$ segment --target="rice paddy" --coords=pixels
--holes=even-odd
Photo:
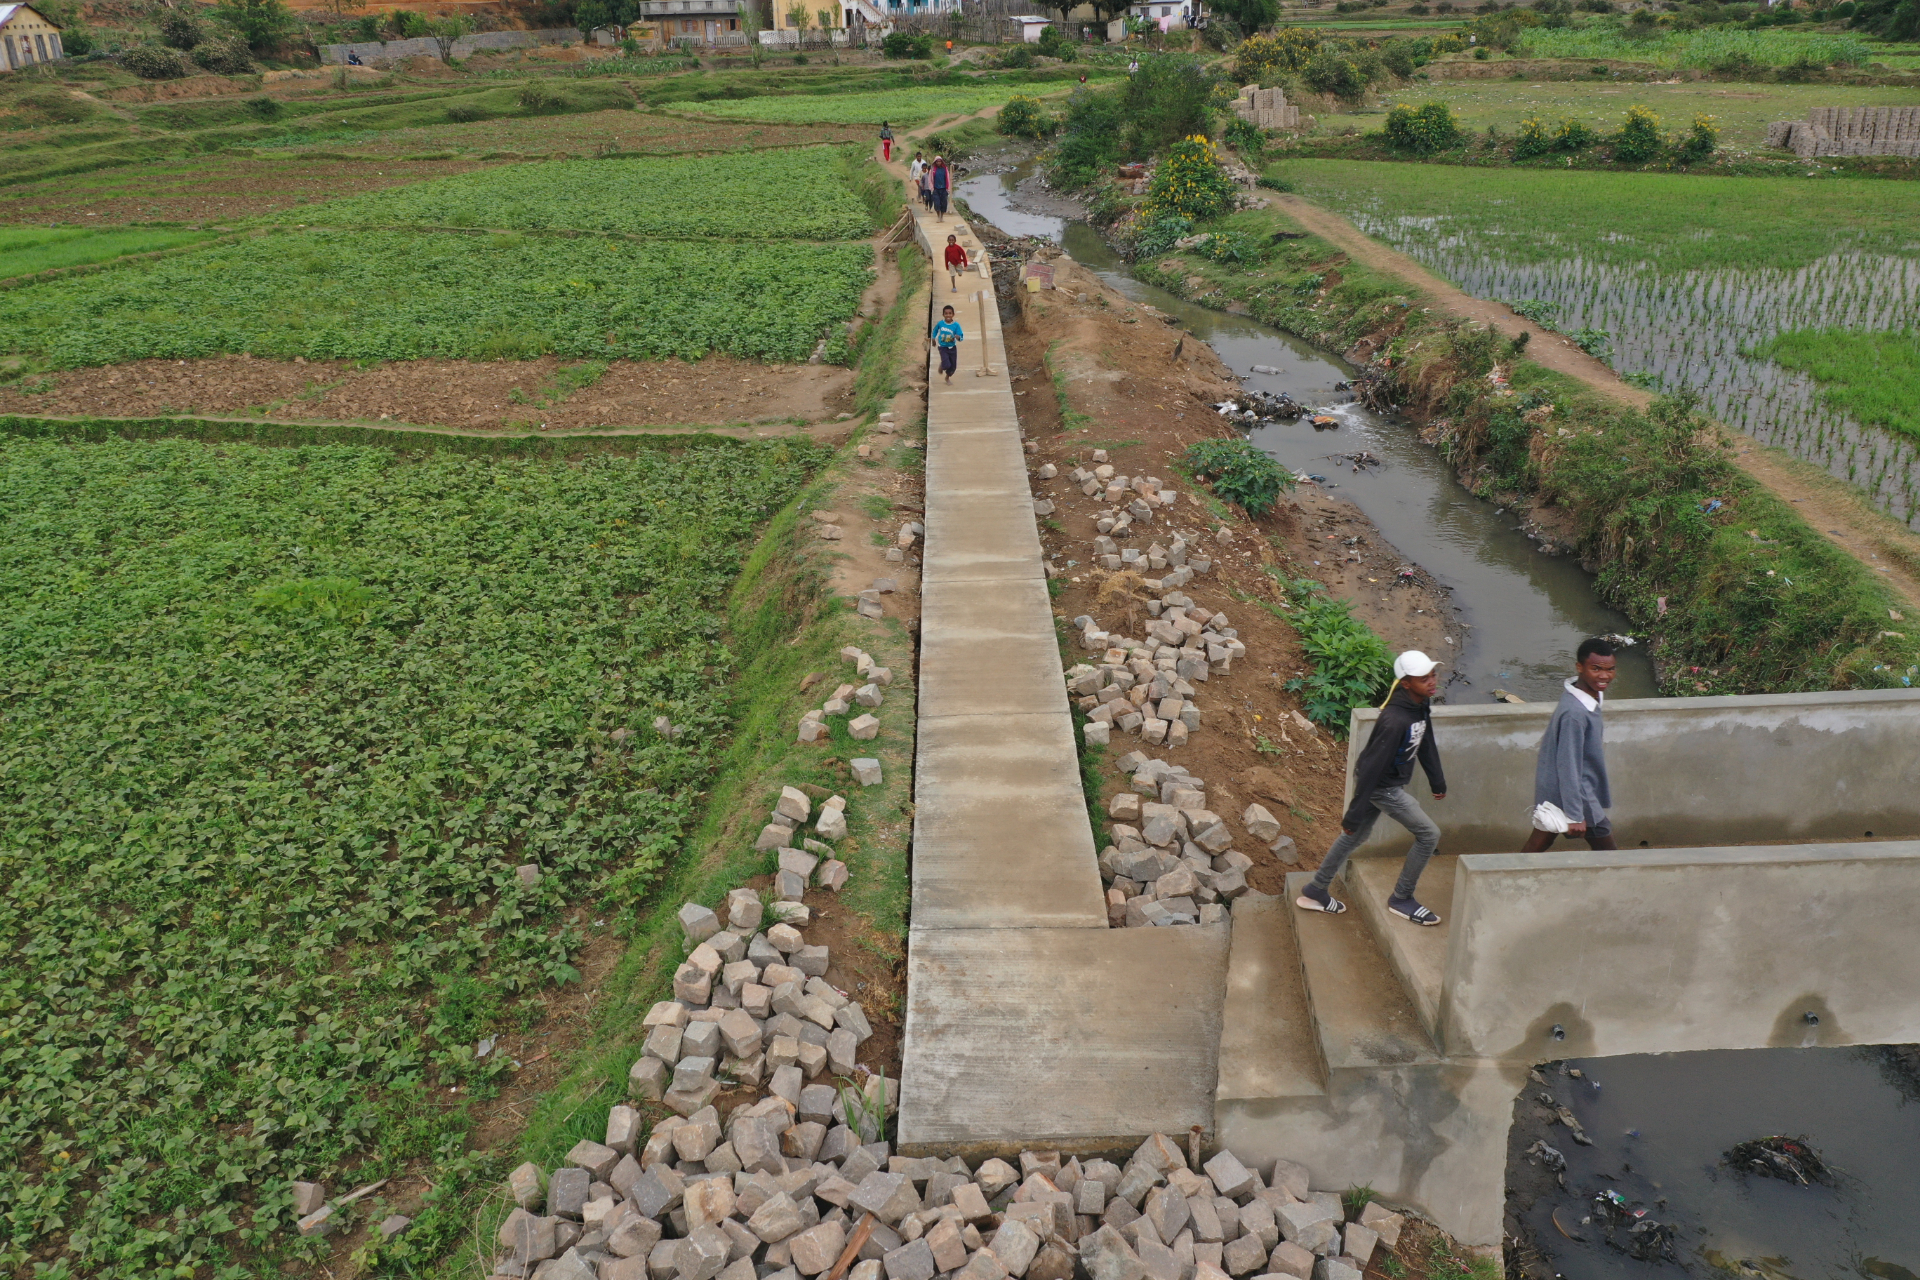
[[[1477,297],[1549,304],[1560,331],[1601,330],[1610,338],[1612,365],[1630,378],[1664,389],[1692,388],[1721,422],[1810,461],[1865,490],[1888,513],[1920,526],[1920,439],[1900,432],[1895,421],[1869,426],[1854,415],[1865,401],[1828,395],[1805,362],[1795,369],[1762,355],[1780,335],[1805,330],[1865,335],[1920,330],[1920,197],[1900,183],[1824,183],[1817,202],[1805,190],[1763,180],[1693,180],[1652,175],[1566,174],[1300,161],[1285,168],[1303,192],[1340,210],[1369,234],[1407,253]],[[1793,209],[1774,207],[1782,195],[1799,198]]]
[[[1821,66],[1864,67],[1875,50],[1866,41],[1850,33],[1754,31],[1725,27],[1712,27],[1648,37],[1633,36],[1615,25],[1595,23],[1578,27],[1529,29],[1525,36],[1525,51],[1529,56],[1627,60],[1651,63],[1664,69],[1709,69],[1731,63],[1764,66],[1784,66],[1803,61]]]

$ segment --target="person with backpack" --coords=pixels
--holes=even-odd
[[[1521,852],[1544,853],[1561,834],[1582,837],[1592,850],[1618,849],[1606,810],[1612,804],[1604,753],[1602,707],[1605,692],[1615,677],[1616,659],[1612,642],[1592,637],[1577,646],[1575,676],[1567,681],[1540,744],[1536,768],[1533,828]]]
[[[1437,926],[1443,919],[1414,898],[1418,879],[1437,848],[1441,832],[1405,788],[1411,783],[1416,760],[1424,771],[1436,801],[1444,799],[1447,789],[1431,722],[1431,702],[1437,691],[1437,663],[1420,651],[1402,652],[1394,661],[1394,683],[1355,766],[1353,798],[1341,820],[1341,831],[1309,884],[1304,886],[1295,904],[1301,909],[1332,914],[1344,913],[1346,905],[1331,895],[1330,886],[1354,849],[1365,841],[1382,812],[1410,831],[1415,839],[1386,905],[1391,913],[1421,926]]]

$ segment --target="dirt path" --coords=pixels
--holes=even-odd
[[[1546,332],[1501,304],[1474,297],[1430,273],[1415,260],[1371,239],[1345,218],[1297,196],[1276,196],[1276,206],[1307,229],[1371,268],[1399,277],[1429,296],[1433,304],[1456,316],[1513,333],[1533,331],[1526,355],[1543,366],[1573,378],[1605,396],[1642,410],[1656,397],[1621,380],[1613,370],[1556,333]],[[1800,468],[1785,455],[1739,433],[1730,432],[1738,465],[1760,484],[1799,508],[1805,519],[1832,542],[1887,579],[1890,589],[1920,608],[1920,577],[1909,566],[1920,565],[1920,539],[1900,524],[1866,508],[1835,481],[1799,473]]]

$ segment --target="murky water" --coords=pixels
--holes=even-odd
[[[1324,406],[1343,422],[1338,430],[1315,431],[1305,420],[1258,429],[1249,439],[1294,471],[1327,476],[1335,495],[1354,501],[1405,559],[1424,568],[1451,590],[1463,626],[1447,659],[1453,679],[1444,688],[1453,703],[1486,702],[1497,687],[1531,701],[1555,701],[1572,665],[1573,650],[1586,635],[1632,632],[1628,618],[1597,600],[1590,577],[1569,557],[1543,555],[1517,528],[1513,516],[1467,492],[1435,451],[1421,443],[1408,425],[1367,412],[1334,387],[1352,376],[1352,368],[1292,336],[1248,318],[1211,311],[1134,279],[1090,226],[1013,209],[1008,198],[1025,170],[970,178],[959,191],[976,213],[1009,234],[1051,237],[1120,294],[1156,306],[1208,343],[1250,387],[1289,394],[1302,404]],[[1614,697],[1649,697],[1658,693],[1644,647],[1621,652]],[[1361,451],[1373,452],[1385,465],[1356,475],[1326,459],[1327,454]],[[1278,374],[1254,374],[1254,365],[1279,369]]]
[[[1543,264],[1511,260],[1498,253],[1499,236],[1478,225],[1470,235],[1444,218],[1396,216],[1377,210],[1345,209],[1359,228],[1415,258],[1474,296],[1510,302],[1544,301],[1560,309],[1554,325],[1567,334],[1588,327],[1605,331],[1612,343],[1611,363],[1624,373],[1650,375],[1661,389],[1690,388],[1701,395],[1704,408],[1726,424],[1820,466],[1869,493],[1883,510],[1920,528],[1920,449],[1914,442],[1862,424],[1826,405],[1813,379],[1745,353],[1787,330],[1833,328],[1863,331],[1897,331],[1920,327],[1920,259],[1859,253],[1832,254],[1797,269],[1661,271],[1648,262],[1627,266],[1591,261],[1572,249],[1560,260]]]
[[[1552,1092],[1574,1112],[1595,1144],[1577,1147],[1557,1125],[1546,1138],[1568,1158],[1567,1193],[1541,1199],[1522,1219],[1564,1280],[1617,1280],[1625,1273],[1675,1273],[1677,1266],[1633,1261],[1608,1244],[1591,1218],[1593,1193],[1611,1190],[1677,1230],[1675,1257],[1696,1276],[1737,1275],[1767,1280],[1911,1280],[1920,1270],[1920,1082],[1881,1048],[1817,1048],[1723,1051],[1577,1061],[1586,1080],[1550,1075]],[[1800,1187],[1780,1180],[1737,1173],[1720,1160],[1735,1143],[1772,1134],[1803,1136],[1840,1173],[1835,1186]]]

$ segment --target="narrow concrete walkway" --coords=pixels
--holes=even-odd
[[[1004,1151],[1041,1140],[1090,1149],[1197,1124],[1211,1130],[1228,939],[1227,927],[1109,930],[1024,454],[986,254],[969,227],[951,212],[942,222],[915,206],[918,241],[932,259],[929,329],[947,304],[967,334],[951,384],[940,376],[931,352],[909,972],[899,1137],[902,1151]],[[957,234],[978,266],[955,283],[941,265],[947,234]]]

